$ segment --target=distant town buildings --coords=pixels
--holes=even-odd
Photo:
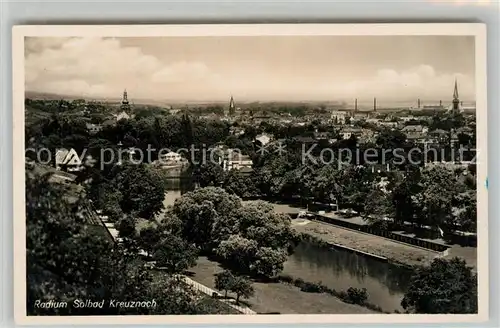
[[[345,111],[336,110],[332,110],[331,113],[331,121],[335,124],[344,124],[346,123],[349,116],[349,113]]]
[[[224,171],[229,171],[236,170],[240,172],[245,174],[250,173],[254,170],[252,169],[253,163],[252,159],[247,155],[242,154],[239,150],[229,148],[222,144],[220,144],[209,150],[212,152],[211,155],[222,167]]]
[[[245,129],[241,127],[236,126],[232,126],[229,131],[231,135],[238,136],[240,136],[244,134],[245,133]]]

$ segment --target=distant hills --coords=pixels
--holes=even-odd
[[[310,101],[306,100],[300,101],[288,101],[284,100],[268,101],[242,101],[235,98],[237,106],[240,104],[250,108],[254,107],[258,107],[262,105],[283,106],[306,105],[329,106],[345,108],[354,108],[354,103],[348,103],[344,101]],[[217,100],[197,101],[191,101],[139,99],[128,97],[132,104],[137,105],[147,105],[161,107],[181,107],[190,105],[195,106],[221,105],[224,106],[229,103],[229,99],[226,101]],[[69,100],[84,99],[87,101],[97,101],[107,103],[120,103],[121,97],[109,98],[94,98],[72,95],[63,95],[54,93],[50,93],[30,91],[26,91],[25,98],[49,100],[58,100],[62,99]],[[378,108],[381,110],[392,108],[406,108],[415,107],[417,101],[404,101],[406,100],[385,102],[379,98]],[[361,111],[371,111],[373,104],[371,101],[358,101],[358,109]],[[424,101],[423,105],[438,104],[439,101]],[[464,101],[464,105],[469,106],[476,103],[472,102]],[[444,105],[448,105],[448,102],[443,102]]]

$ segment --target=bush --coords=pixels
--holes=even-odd
[[[307,282],[300,278],[295,279],[291,276],[287,275],[280,275],[275,278],[283,283],[292,284],[297,287],[303,292],[318,293],[326,293],[338,298],[347,303],[360,305],[377,312],[383,313],[387,313],[389,312],[384,312],[380,306],[366,302],[368,298],[368,294],[365,288],[360,289],[351,287],[347,291],[341,291],[339,292],[322,284],[321,282],[315,283]]]
[[[350,302],[354,304],[364,304],[368,298],[368,294],[366,288],[359,289],[357,288],[350,287],[347,291],[347,300]]]
[[[292,276],[288,275],[280,275],[276,278],[280,281],[284,283],[291,284],[293,284],[294,280],[294,278]]]
[[[301,291],[313,293],[320,293],[324,291],[324,287],[319,283],[316,283],[304,282],[302,286],[300,287],[301,289]]]

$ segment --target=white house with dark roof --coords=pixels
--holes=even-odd
[[[70,172],[80,171],[83,167],[82,166],[82,161],[76,151],[72,148],[69,150],[64,148],[56,150],[55,160],[56,170],[62,170],[62,168],[66,168]]]
[[[273,138],[273,136],[269,134],[263,133],[261,134],[256,136],[255,139],[257,141],[259,141],[262,146],[264,146],[268,144]]]

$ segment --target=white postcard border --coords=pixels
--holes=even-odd
[[[13,62],[13,186],[14,268],[14,316],[17,324],[30,325],[79,324],[211,324],[287,323],[289,324],[316,323],[439,323],[452,322],[459,323],[487,321],[489,313],[488,216],[488,195],[485,183],[487,176],[487,132],[486,25],[477,23],[407,23],[405,24],[212,24],[190,25],[46,25],[14,26],[12,32]],[[362,314],[352,315],[235,315],[125,316],[26,316],[26,249],[24,144],[24,102],[25,92],[24,69],[24,40],[25,36],[52,37],[77,36],[82,37],[132,37],[245,36],[279,36],[299,36],[340,35],[347,36],[362,35],[366,36],[385,35],[468,35],[475,36],[476,86],[476,109],[477,147],[479,151],[477,172],[478,220],[477,228],[478,238],[477,252],[478,280],[478,297],[479,313],[471,315]]]

